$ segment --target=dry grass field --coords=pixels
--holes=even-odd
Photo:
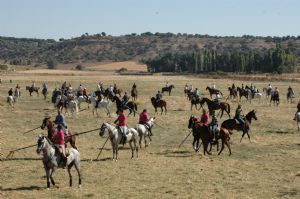
[[[200,115],[200,111],[190,110],[190,102],[184,97],[183,88],[185,83],[192,84],[200,89],[202,93],[208,96],[205,87],[214,83],[228,96],[227,87],[234,83],[239,86],[243,82],[226,79],[200,79],[195,77],[175,76],[123,76],[111,75],[107,76],[96,73],[91,76],[85,73],[63,76],[45,75],[30,73],[25,75],[20,72],[15,74],[1,76],[3,83],[0,87],[0,151],[3,155],[0,164],[0,198],[136,198],[300,198],[300,179],[299,175],[300,167],[300,138],[293,117],[300,94],[299,84],[284,82],[272,82],[273,87],[277,86],[281,92],[281,103],[279,107],[269,106],[264,97],[261,103],[254,101],[250,104],[242,101],[243,110],[246,112],[257,109],[258,121],[253,121],[250,132],[254,143],[249,143],[247,138],[239,142],[241,133],[235,131],[231,138],[232,156],[228,156],[227,148],[219,157],[214,147],[212,156],[204,156],[201,150],[196,154],[191,147],[192,136],[178,149],[179,144],[190,131],[186,128],[190,114]],[[41,86],[44,81],[48,84],[51,91],[65,80],[76,87],[81,83],[90,91],[95,90],[97,81],[103,81],[105,86],[115,83],[123,90],[130,91],[131,86],[135,82],[139,91],[138,112],[146,107],[154,117],[154,110],[150,102],[150,97],[165,84],[166,80],[175,85],[175,89],[171,96],[164,96],[168,107],[168,115],[157,115],[157,123],[165,128],[154,126],[154,132],[153,141],[147,149],[143,148],[139,150],[139,158],[130,159],[130,152],[128,144],[119,151],[119,160],[115,162],[111,160],[112,155],[111,146],[107,143],[98,161],[90,161],[95,159],[106,138],[99,138],[98,132],[83,135],[78,137],[77,142],[82,161],[81,166],[83,177],[83,188],[77,189],[77,173],[73,170],[74,187],[69,188],[67,170],[58,169],[54,177],[57,184],[56,188],[46,189],[46,181],[41,159],[41,155],[35,154],[36,147],[16,152],[13,159],[4,159],[9,151],[16,148],[34,144],[38,135],[46,132],[39,129],[24,136],[23,132],[40,125],[46,112],[50,113],[54,117],[56,113],[50,101],[50,95],[46,101],[40,96],[30,97],[24,89],[25,85],[30,85],[32,80],[36,80],[37,86]],[[113,114],[111,118],[107,117],[104,110],[100,110],[100,119],[92,115],[91,110],[80,111],[76,117],[67,114],[66,118],[69,128],[76,132],[81,132],[99,127],[105,121],[112,122],[117,115]],[[22,88],[22,95],[12,112],[6,102],[7,91],[11,87],[15,87],[18,82]],[[292,104],[288,104],[285,99],[286,91],[289,84],[293,87],[297,97]],[[139,117],[130,116],[128,120],[129,126],[134,127]],[[269,82],[254,82],[261,91]],[[230,100],[232,117],[238,103]],[[111,111],[115,113],[115,104],[111,104]],[[225,120],[228,116],[224,116],[221,121]],[[9,83],[10,78],[14,83]]]

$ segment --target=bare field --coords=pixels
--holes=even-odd
[[[84,73],[62,76],[27,74],[18,73],[1,77],[4,83],[0,87],[0,151],[3,155],[0,164],[0,198],[173,198],[300,198],[300,192],[300,157],[300,141],[295,122],[292,120],[300,94],[300,90],[296,83],[282,82],[273,82],[272,85],[279,88],[281,96],[281,103],[279,107],[269,106],[264,97],[261,103],[254,101],[250,104],[242,101],[243,110],[246,112],[257,109],[258,121],[253,121],[250,132],[254,143],[249,143],[247,137],[239,144],[241,133],[235,131],[231,138],[232,156],[228,156],[227,148],[219,157],[214,147],[212,156],[203,156],[202,151],[195,153],[192,148],[192,136],[188,138],[181,148],[177,147],[189,132],[187,128],[188,119],[191,114],[200,115],[199,111],[190,111],[190,104],[183,95],[183,88],[185,83],[192,84],[207,96],[206,86],[215,83],[227,97],[227,89],[233,82],[240,87],[242,82],[236,80],[208,79],[180,76],[143,76],[91,75]],[[68,178],[66,170],[59,169],[54,177],[59,188],[45,189],[46,185],[45,173],[41,161],[41,156],[36,154],[34,147],[16,153],[13,159],[8,160],[4,158],[10,150],[36,143],[36,136],[47,131],[37,130],[24,136],[23,132],[40,125],[46,112],[50,113],[54,117],[55,111],[50,101],[50,95],[45,102],[41,97],[34,96],[30,98],[24,89],[25,85],[30,85],[32,80],[36,80],[37,86],[41,86],[43,81],[47,82],[51,91],[65,80],[76,87],[82,82],[89,92],[96,89],[96,82],[103,81],[105,86],[115,83],[123,90],[130,91],[131,86],[135,82],[139,91],[138,112],[145,108],[154,116],[154,110],[150,102],[150,97],[165,84],[166,80],[175,85],[175,89],[171,96],[164,96],[168,107],[168,115],[158,115],[157,123],[165,128],[155,126],[153,141],[147,150],[143,148],[139,150],[139,158],[130,159],[130,152],[128,144],[119,152],[119,159],[116,163],[111,160],[112,154],[109,142],[105,147],[99,161],[90,161],[96,157],[105,140],[99,137],[98,132],[83,135],[78,137],[77,144],[82,158],[83,188],[77,189],[77,173],[73,170],[74,187],[68,188]],[[81,112],[75,117],[67,115],[68,126],[75,132],[81,132],[99,127],[105,121],[111,122],[116,118],[114,113],[111,118],[106,117],[104,110],[100,110],[100,119],[93,116],[90,109]],[[16,83],[21,83],[22,95],[13,112],[8,107],[5,101],[9,87],[15,87]],[[293,87],[297,97],[291,105],[287,103],[285,97],[288,85]],[[129,116],[128,124],[131,128],[137,123],[138,117]],[[269,82],[253,82],[261,91]],[[237,106],[237,101],[229,101],[231,105],[231,113],[232,117]],[[111,104],[111,112],[115,113],[115,104]],[[14,80],[12,84],[8,83],[10,79]],[[225,120],[228,116],[224,116],[221,121]],[[82,104],[85,109],[87,104]]]

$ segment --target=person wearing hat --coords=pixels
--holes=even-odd
[[[215,114],[215,112],[213,109],[212,114],[212,118],[211,122],[209,126],[210,126],[210,127],[211,136],[213,141],[214,143],[216,139],[215,135],[218,127],[218,120]]]
[[[118,129],[119,129],[123,136],[122,141],[121,139],[121,143],[125,144],[126,140],[126,136],[128,131],[128,129],[126,121],[127,117],[126,114],[123,113],[123,109],[118,109],[117,114],[118,112],[118,118],[113,122],[118,125]]]
[[[125,106],[129,100],[129,98],[127,92],[125,92],[123,98],[122,97],[122,102],[123,106]]]
[[[237,108],[235,113],[235,117],[234,117],[240,124],[244,129],[245,124],[244,117],[242,114],[242,111],[243,113],[240,103]]]
[[[65,137],[64,133],[62,129],[62,125],[59,124],[57,127],[57,131],[53,138],[53,141],[55,145],[58,149],[61,154],[62,160],[61,162],[63,163],[63,167],[65,167],[67,160],[66,154],[65,151],[65,141],[64,137]]]
[[[158,89],[156,96],[156,102],[160,101],[162,97],[162,95],[160,91]]]

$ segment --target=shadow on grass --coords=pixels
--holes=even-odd
[[[0,163],[2,161],[21,161],[19,160],[26,161],[40,161],[43,159],[41,158],[2,158],[4,159],[0,159]]]
[[[185,151],[187,150],[180,151],[176,151],[166,150],[162,152],[153,153],[153,154],[158,155],[162,155],[166,157],[191,157],[193,156],[193,152],[191,151]]]
[[[105,158],[99,159],[101,158],[97,159],[83,159],[80,161],[85,162],[101,162],[111,160],[113,159],[111,157],[107,157]]]
[[[34,186],[23,187],[9,188],[2,188],[2,185],[0,188],[0,191],[26,191],[39,190],[43,189],[42,187]]]

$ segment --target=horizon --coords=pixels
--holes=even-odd
[[[2,2],[3,11],[0,14],[0,36],[6,37],[44,39],[50,39],[59,40],[60,38],[69,39],[81,36],[86,33],[92,35],[104,32],[108,35],[117,36],[121,36],[134,33],[139,34],[147,32],[156,33],[165,33],[170,32],[174,34],[181,33],[206,35],[222,37],[239,37],[246,35],[265,37],[269,36],[273,37],[294,36],[296,37],[300,35],[300,29],[298,21],[300,14],[297,10],[300,6],[300,1],[294,0],[266,0],[262,1],[258,0],[247,1],[229,0],[213,0],[209,1],[201,0],[190,0],[186,1],[176,0],[166,0],[164,1],[154,0],[150,2],[146,1],[134,0],[120,1],[122,0],[103,1],[91,0],[87,1],[77,0],[54,0],[50,1],[30,0],[22,1],[14,0]]]

